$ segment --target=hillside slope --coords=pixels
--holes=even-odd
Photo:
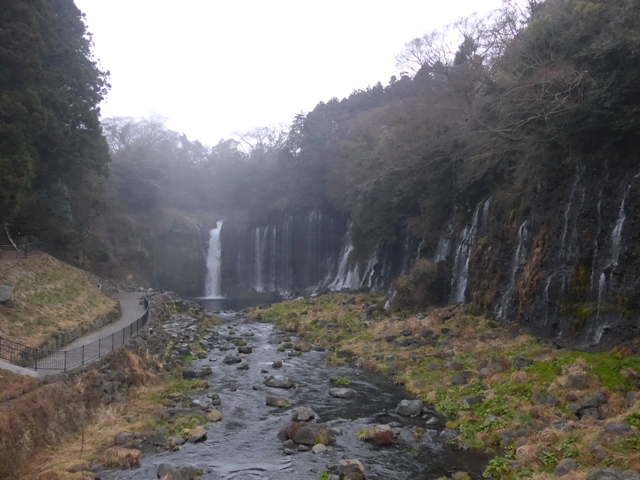
[[[40,347],[53,333],[66,329],[70,329],[87,324],[99,316],[106,315],[114,309],[116,301],[103,294],[97,287],[91,283],[82,271],[59,261],[46,254],[39,254],[22,259],[0,262],[0,284],[12,286],[15,291],[14,308],[0,306],[0,335],[32,347]]]

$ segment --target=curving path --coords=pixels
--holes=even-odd
[[[143,304],[141,303],[142,293],[138,292],[122,292],[118,294],[121,307],[121,315],[120,319],[97,330],[87,333],[87,334],[64,346],[61,350],[68,350],[86,345],[120,330],[133,322],[142,316],[145,310]],[[36,371],[16,366],[0,360],[0,369],[4,369],[19,374],[43,378],[49,375],[56,374],[63,370],[44,370]],[[66,371],[72,371],[72,368]]]

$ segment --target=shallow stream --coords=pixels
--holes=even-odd
[[[158,464],[188,465],[203,471],[202,480],[301,480],[316,479],[327,466],[348,458],[359,459],[366,467],[366,479],[371,480],[433,480],[459,470],[469,472],[475,478],[480,478],[487,459],[476,452],[460,450],[448,445],[456,433],[443,428],[443,418],[433,430],[426,427],[426,419],[400,417],[392,412],[402,399],[410,398],[404,390],[382,375],[364,371],[354,366],[337,367],[326,363],[326,353],[313,351],[295,357],[276,350],[286,336],[270,324],[254,323],[234,314],[221,314],[224,324],[219,327],[216,347],[209,351],[208,358],[195,361],[195,365],[208,364],[214,372],[209,376],[210,394],[217,393],[221,400],[222,422],[207,424],[207,438],[205,442],[184,445],[176,452],[165,451],[143,455],[138,469],[100,473],[103,479],[139,480],[156,478]],[[290,408],[280,409],[265,405],[267,395],[275,395],[290,399],[292,407],[309,405],[319,416],[321,421],[341,431],[327,452],[316,455],[309,451],[286,455],[277,433],[291,421]],[[368,424],[399,422],[402,431],[393,446],[379,447],[357,439],[357,431]],[[348,387],[359,392],[354,399],[340,399],[329,396],[331,377],[343,377],[350,380]],[[228,340],[238,337],[244,338],[254,351],[237,364],[223,364],[224,356],[237,355],[237,349]],[[287,390],[264,386],[265,379],[271,375],[287,376],[295,380],[295,387]],[[272,367],[274,360],[283,360],[283,367],[277,370]],[[414,435],[418,426],[424,429],[422,435]],[[250,368],[239,369],[246,362]]]

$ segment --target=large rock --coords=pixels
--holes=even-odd
[[[286,408],[290,406],[290,400],[286,398],[276,396],[272,395],[268,395],[266,399],[266,405],[269,406],[280,408]]]
[[[239,357],[234,355],[224,356],[223,363],[226,364],[231,364],[240,363],[242,360],[243,359]]]
[[[157,478],[164,480],[194,480],[197,476],[197,470],[190,466],[179,465],[175,465],[165,463],[158,465],[157,474]]]
[[[183,378],[185,379],[202,378],[212,374],[212,370],[210,366],[206,365],[198,366],[192,365],[188,365],[183,371]]]
[[[14,303],[14,291],[13,287],[9,286],[0,286],[0,304],[9,307],[13,307]]]
[[[277,375],[272,375],[267,378],[264,383],[267,386],[275,388],[280,388],[287,389],[291,388],[295,386],[294,380],[289,377]]]
[[[312,347],[308,342],[302,341],[297,341],[293,346],[294,350],[305,353],[311,351]]]
[[[571,472],[577,469],[577,463],[575,459],[571,458],[565,458],[559,462],[554,471],[554,476],[559,477],[566,475]]]
[[[403,416],[412,417],[420,416],[424,405],[422,401],[418,400],[402,400],[396,408],[396,413]]]
[[[335,442],[335,438],[328,430],[325,424],[307,423],[298,423],[290,429],[290,437],[295,443],[312,446],[318,444],[330,445]]]
[[[347,399],[355,398],[357,396],[357,392],[353,389],[349,388],[331,388],[329,391],[329,395],[333,397]]]
[[[302,407],[297,407],[291,410],[291,417],[293,421],[303,421],[305,422],[309,420],[313,419],[317,416],[315,412],[310,408],[305,406],[300,406]]]
[[[363,464],[359,460],[353,459],[345,459],[340,461],[338,468],[339,476],[339,480],[365,480],[365,470]]]
[[[188,438],[189,443],[197,443],[206,440],[206,429],[202,426],[197,426],[189,432],[189,440]]]
[[[585,480],[640,480],[640,474],[634,471],[628,470],[624,472],[614,468],[599,468],[590,471],[587,476]]]

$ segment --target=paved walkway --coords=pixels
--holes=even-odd
[[[119,299],[121,307],[121,318],[117,321],[89,333],[64,346],[61,350],[69,350],[89,344],[99,339],[119,331],[139,318],[144,314],[145,309],[141,299],[143,294],[139,292],[130,293],[128,292],[119,293]],[[16,366],[0,360],[0,368],[24,375],[43,378],[49,375],[58,373],[62,370],[46,370],[36,371]],[[69,372],[74,369],[68,369]]]

